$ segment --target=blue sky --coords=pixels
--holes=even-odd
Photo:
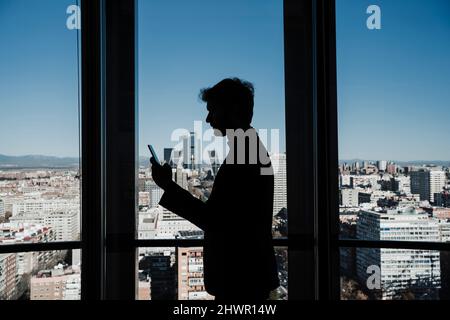
[[[339,150],[341,159],[361,158],[367,159],[414,160],[450,160],[450,149],[448,143],[450,136],[450,2],[446,0],[372,0],[368,1],[354,0],[337,0],[337,50],[338,74]],[[382,30],[369,30],[366,26],[366,8],[372,4],[377,4],[381,7]]]
[[[450,150],[446,143],[450,134],[450,58],[450,2],[446,0],[374,0],[337,0],[338,101],[339,105],[339,142],[340,158],[415,160],[450,159]],[[162,148],[170,146],[170,133],[177,128],[192,129],[194,120],[204,120],[206,114],[204,106],[197,98],[200,88],[212,85],[226,77],[237,76],[253,82],[256,90],[254,126],[258,128],[277,129],[284,135],[284,86],[282,0],[185,1],[181,0],[163,1],[140,0],[138,22],[139,131],[140,153],[147,156],[146,143],[154,143],[162,158]],[[0,0],[0,153],[9,155],[40,154],[63,156],[77,156],[79,143],[76,41],[76,32],[66,29],[66,8],[76,0]],[[371,4],[380,5],[382,12],[382,29],[373,31],[366,29],[366,7]]]
[[[79,135],[78,124],[77,55],[76,31],[71,31],[66,28],[66,9],[75,0],[46,0],[40,1],[18,0],[0,0],[0,154],[14,155],[35,154],[66,156],[78,156]]]

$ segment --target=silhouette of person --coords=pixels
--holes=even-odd
[[[214,295],[216,300],[232,300],[261,301],[268,298],[271,291],[279,286],[278,274],[272,239],[272,223],[274,180],[272,166],[266,149],[251,125],[253,115],[254,93],[253,84],[236,78],[229,78],[221,81],[211,88],[201,90],[200,97],[207,105],[208,115],[206,120],[213,128],[216,135],[226,136],[230,149],[216,176],[209,199],[204,203],[179,186],[172,179],[172,170],[169,164],[160,165],[151,157],[152,169],[152,176],[156,184],[164,190],[160,205],[193,223],[204,231],[204,282],[206,290],[209,294]]]

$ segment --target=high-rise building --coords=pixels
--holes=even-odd
[[[282,208],[287,208],[287,190],[286,157],[286,153],[281,153],[279,154],[273,154],[271,157],[272,165],[274,169],[274,193],[273,216],[279,213]]]
[[[149,280],[151,300],[174,300],[176,297],[176,280],[174,267],[171,258],[171,252],[155,252],[144,256],[139,262],[139,270],[142,270],[145,276],[149,277],[150,281]]]
[[[201,141],[199,137],[197,137],[195,132],[190,132],[189,136],[182,137],[182,142],[183,148],[182,152],[183,160],[183,167],[192,170],[201,168],[202,160],[201,154],[202,150]]]
[[[436,170],[422,169],[410,172],[411,184],[411,192],[415,194],[420,194],[420,200],[427,200],[434,204],[434,194],[442,192],[444,187],[446,183],[446,176],[444,171]]]
[[[4,254],[0,254],[0,300],[10,300],[15,299],[16,295],[16,254],[12,253],[8,253]]]
[[[173,148],[164,148],[164,161],[168,164],[172,166],[173,166],[173,162],[172,158]]]
[[[377,161],[377,167],[379,171],[386,171],[387,167],[387,161],[385,160],[381,160]]]
[[[431,170],[430,173],[430,199],[431,203],[434,203],[434,195],[437,193],[441,193],[446,184],[446,175],[444,171],[436,170]]]
[[[187,189],[188,185],[188,176],[187,172],[183,171],[183,168],[179,167],[178,167],[172,171],[172,177],[175,182],[181,187],[184,189]]]
[[[355,189],[347,188],[345,189],[341,189],[340,192],[340,205],[343,207],[357,207],[359,203],[359,199],[358,194],[359,196],[359,191]]]
[[[204,284],[203,263],[203,248],[200,247],[184,248],[179,247],[177,252],[178,262],[178,300],[210,300],[214,298],[206,292]]]
[[[440,286],[440,251],[400,249],[370,248],[357,248],[356,255],[357,276],[361,284],[365,285],[371,273],[370,268],[376,267],[380,269],[381,299],[388,299],[398,298],[403,293],[412,293],[418,298],[422,295],[427,295],[428,299],[438,294]],[[424,241],[429,242],[440,241],[440,234],[439,223],[434,219],[430,219],[426,213],[418,212],[411,208],[405,208],[377,212],[375,211],[361,210],[357,223],[357,238],[363,240],[390,240],[413,241]]]
[[[198,160],[196,156],[196,141],[195,132],[191,132],[190,135],[190,154],[189,152],[190,164],[192,166],[188,167],[193,170],[197,167],[196,166]]]
[[[189,136],[184,136],[180,139],[182,139],[182,158],[183,168],[189,168],[190,162],[190,141]]]

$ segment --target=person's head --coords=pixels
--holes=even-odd
[[[218,129],[224,136],[227,129],[249,129],[253,117],[254,97],[254,88],[251,83],[237,78],[226,78],[210,88],[201,89],[200,96],[201,100],[207,103],[208,116],[206,120],[214,129]]]

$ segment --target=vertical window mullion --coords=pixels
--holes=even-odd
[[[314,181],[313,168],[313,129],[312,44],[312,0],[302,1],[284,0],[285,82],[286,118],[287,184],[287,196],[289,212],[288,234],[289,244],[288,251],[289,275],[289,300],[295,300],[304,299],[311,300],[315,299],[314,268],[315,263],[314,242],[314,205],[312,200],[314,196],[313,187]],[[309,244],[306,248],[294,244],[301,241]]]
[[[335,47],[334,1],[316,0],[301,1],[285,0],[284,5],[285,33],[286,120],[288,175],[289,238],[291,244],[289,250],[289,299],[337,299],[339,292],[337,234],[337,139]],[[308,246],[296,246],[296,241],[305,241]]]
[[[136,139],[137,117],[135,64],[135,28],[135,0],[105,0],[105,52],[104,57],[105,79],[105,155],[104,159],[105,171],[104,181],[105,185],[106,268],[105,281],[105,299],[135,300],[136,295],[136,251],[134,247],[136,210],[137,206],[135,193],[136,189],[136,166],[137,156]]]
[[[83,300],[97,300],[103,298],[104,258],[104,247],[102,195],[102,128],[102,79],[101,56],[102,49],[101,36],[101,17],[102,11],[101,0],[82,0],[81,5],[81,13],[82,27],[81,31],[82,95],[81,127],[82,151],[82,187],[82,196],[81,201],[82,215],[82,265],[81,282],[82,288],[81,292]]]
[[[336,67],[336,42],[335,19],[335,0],[316,0],[315,24],[316,44],[316,109],[316,144],[317,156],[316,160],[317,204],[316,218],[317,224],[317,249],[318,299],[335,300],[339,299],[340,286],[339,277],[339,250],[337,245],[339,232],[338,214],[339,210],[338,195],[338,165],[337,110]]]

